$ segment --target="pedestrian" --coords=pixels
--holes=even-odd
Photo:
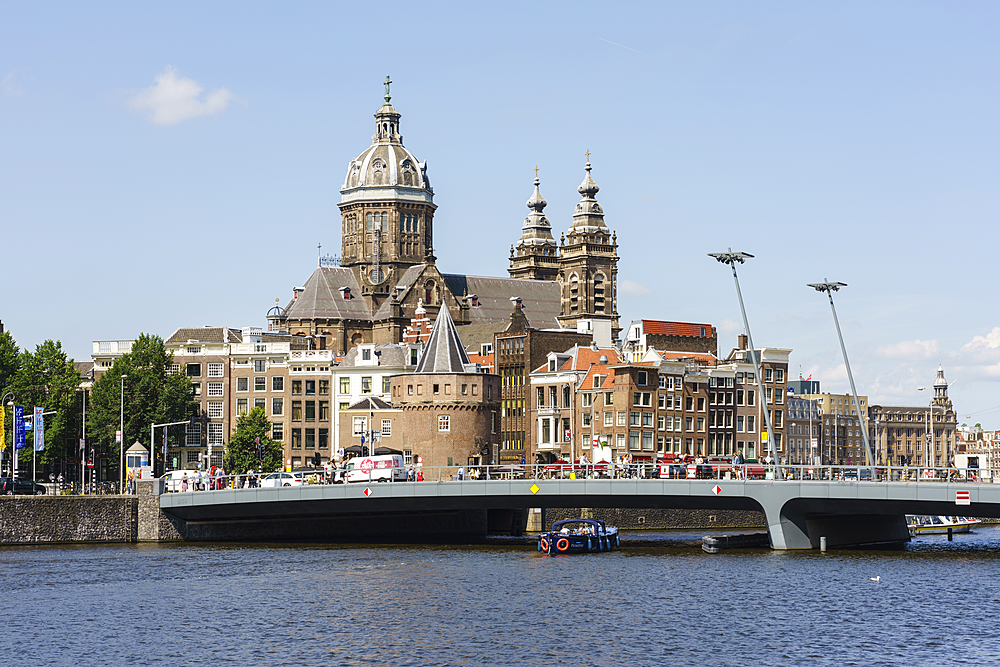
[[[417,474],[417,481],[420,482],[424,481],[424,476],[422,471],[418,471]]]
[[[464,476],[464,469],[463,467],[459,467],[457,471],[457,477],[458,481],[462,481]]]
[[[187,474],[185,473],[182,478],[181,485],[181,491],[183,492],[187,492],[188,490],[188,481]]]

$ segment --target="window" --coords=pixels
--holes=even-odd
[[[244,392],[249,391],[249,377],[238,377],[237,380],[237,392]]]
[[[254,360],[254,371],[257,373],[264,373],[266,370],[266,360]]]
[[[171,363],[169,370],[169,374],[177,374],[179,371],[180,365],[177,363]],[[111,362],[103,362],[102,360],[101,365],[110,367]]]
[[[223,377],[223,363],[208,363],[208,377]]]
[[[351,390],[350,387],[350,377],[340,377],[339,380],[339,393],[344,394],[349,394]]]
[[[386,394],[390,393],[391,389],[391,376],[382,376],[382,393]],[[467,385],[463,384],[462,387],[462,393],[465,394],[466,393]]]
[[[193,446],[197,447],[201,445],[201,426],[198,422],[193,424],[189,423],[186,428],[186,433],[185,444],[190,447]]]
[[[208,385],[208,396],[213,397],[218,397],[223,396],[223,383],[219,382],[209,382]]]
[[[200,397],[202,393],[202,387],[201,383],[192,383],[191,388],[191,393],[192,397]]]
[[[311,400],[305,402],[305,421],[312,422],[316,420],[316,402]]]
[[[584,393],[581,395],[582,399],[582,407],[591,407],[593,404],[593,394],[588,393]]]
[[[613,427],[613,412],[607,410],[604,414],[604,427]]]
[[[291,417],[293,421],[302,421],[302,401],[292,401],[292,413]]]
[[[619,426],[623,426],[627,425],[627,413],[624,411],[618,411],[617,424]]]
[[[685,431],[689,431],[687,432],[693,431],[693,418],[691,417],[686,417],[685,420]]]
[[[773,373],[772,369],[768,368],[764,369],[765,376],[764,381],[767,382],[772,382],[773,380]]]
[[[211,418],[219,418],[223,417],[223,402],[219,401],[209,401],[208,404],[208,416]]]
[[[633,450],[638,450],[640,447],[640,431],[629,431],[629,448]]]
[[[645,428],[651,428],[653,425],[653,413],[649,412],[642,412],[642,426]]]
[[[329,380],[321,379],[319,382],[319,395],[329,395]]]
[[[700,433],[705,431],[705,418],[703,417],[698,417],[697,420],[697,429]]]
[[[775,369],[775,381],[778,383],[784,383],[784,369]]]
[[[653,433],[644,431],[642,434],[642,449],[645,451],[653,451]]]
[[[193,463],[200,463],[201,457],[201,453],[194,451],[188,451],[186,454],[186,463],[190,464]]]
[[[755,415],[748,415],[746,418],[746,432],[755,432]]]
[[[705,401],[704,397],[699,397],[697,401],[697,408],[699,412],[704,412],[705,410]]]
[[[450,416],[444,415],[440,415],[438,418],[438,430],[441,432],[445,432],[450,431]]]
[[[219,423],[208,423],[208,445],[223,445],[223,424]]]
[[[278,392],[283,390],[283,376],[272,376],[272,391]]]
[[[736,422],[736,428],[737,432],[744,432],[744,415],[737,415]]]
[[[318,449],[327,449],[329,445],[329,430],[326,428],[319,428],[318,431]]]
[[[365,435],[366,429],[367,417],[358,417],[354,417],[352,422],[353,426],[353,436],[360,436]]]
[[[315,449],[316,442],[315,439],[315,429],[311,428],[307,428],[305,431],[305,449]]]
[[[616,436],[616,447],[619,449],[625,449],[625,433],[617,433]]]
[[[267,390],[266,383],[266,377],[262,376],[256,376],[254,379],[254,392],[261,392]]]
[[[272,398],[272,416],[281,416],[283,413],[283,398],[275,397],[277,398]]]
[[[365,394],[372,393],[372,376],[366,376],[361,378],[362,389],[362,393]]]
[[[292,395],[302,395],[302,380],[292,380]]]
[[[657,417],[657,426],[658,430],[662,431],[665,430],[665,416],[661,415]]]
[[[755,390],[746,390],[746,405],[751,406],[755,405]]]
[[[545,393],[544,388],[538,386],[536,393],[537,407],[544,407],[544,401]]]
[[[316,391],[316,380],[305,380],[305,395],[315,395]]]
[[[634,411],[629,413],[629,426],[640,426],[640,412]]]
[[[201,347],[199,346],[190,346],[188,347],[187,348],[187,354],[195,355],[201,353]]]
[[[411,465],[413,462],[413,455],[412,450],[403,450],[404,462],[405,465]]]
[[[201,377],[201,364],[197,363],[187,363],[186,366],[186,373],[188,377]]]
[[[329,401],[318,401],[319,415],[319,421],[329,421],[330,417]]]
[[[658,379],[658,385],[659,389],[666,389],[666,376],[661,375]]]
[[[647,384],[647,379],[648,375],[647,371],[639,371],[637,374],[637,385],[643,386]]]
[[[246,415],[248,411],[248,398],[238,398],[237,401],[237,415]]]
[[[592,413],[587,412],[582,414],[582,423],[583,427],[587,428],[591,427],[592,423]]]
[[[381,433],[383,437],[391,437],[391,420],[387,419],[381,419]]]
[[[266,411],[266,398],[262,397],[254,398],[254,409],[259,408]]]
[[[284,426],[281,422],[272,424],[271,438],[278,442],[283,442]]]

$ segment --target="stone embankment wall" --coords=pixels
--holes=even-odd
[[[120,496],[1,496],[0,501],[0,544],[23,544],[81,542],[131,542],[137,540],[138,506],[136,497]]]
[[[652,530],[698,528],[766,528],[764,512],[743,510],[700,510],[678,509],[584,508],[544,508],[542,512],[541,522],[545,530],[550,529],[553,522],[561,519],[586,517],[604,520],[609,524],[624,530]]]

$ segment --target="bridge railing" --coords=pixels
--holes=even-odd
[[[1000,470],[973,468],[902,466],[835,466],[742,464],[712,462],[700,464],[606,464],[548,465],[413,466],[393,469],[353,470],[349,480],[344,468],[317,469],[309,471],[221,475],[211,475],[192,469],[186,477],[175,472],[164,475],[166,492],[301,486],[319,484],[363,483],[482,482],[517,480],[655,479],[702,480],[756,480],[874,482],[911,482],[936,484],[969,484],[1000,483]]]

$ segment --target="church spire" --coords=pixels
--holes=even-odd
[[[539,186],[538,169],[536,165],[533,193],[526,203],[530,212],[523,222],[521,236],[511,254],[509,272],[510,276],[514,278],[537,280],[555,280],[558,270],[557,263],[558,247],[551,231],[551,224],[543,212],[547,203],[540,193]]]
[[[606,233],[607,227],[604,221],[603,210],[596,200],[595,196],[600,188],[592,178],[591,173],[590,150],[586,152],[587,160],[585,168],[586,172],[585,177],[578,190],[583,199],[575,207],[570,233],[579,232],[590,233],[602,231]]]
[[[414,373],[431,373],[435,374],[464,373],[471,364],[446,305],[442,304],[432,329],[424,352],[415,369]]]

